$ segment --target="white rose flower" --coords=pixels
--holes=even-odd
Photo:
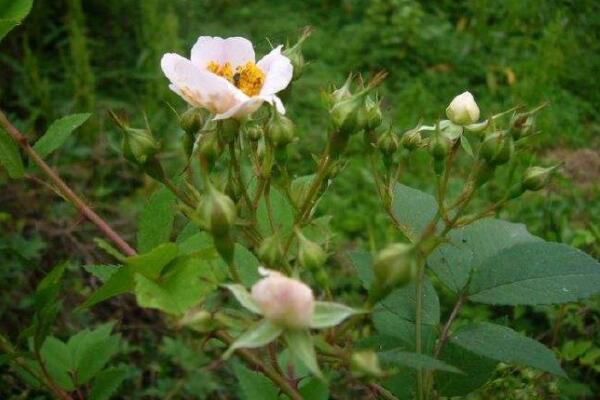
[[[191,50],[191,59],[187,59],[177,54],[169,53],[165,54],[161,61],[162,70],[171,83],[169,87],[191,105],[195,107],[205,108],[215,115],[216,120],[231,118],[242,118],[256,111],[264,101],[276,106],[280,113],[285,113],[285,108],[276,94],[286,88],[292,79],[293,68],[289,59],[280,53],[282,46],[278,46],[256,63],[253,45],[249,40],[239,37],[222,38],[218,37],[201,36]]]
[[[480,114],[479,108],[473,96],[470,92],[466,91],[453,99],[446,110],[447,117],[454,123],[458,125],[469,125],[478,121]]]
[[[300,281],[285,276],[275,271],[265,269],[261,267],[260,271],[266,277],[257,282],[251,289],[251,297],[256,302],[265,318],[279,325],[286,327],[295,329],[306,328],[310,326],[312,321],[315,308],[315,302],[312,289]]]

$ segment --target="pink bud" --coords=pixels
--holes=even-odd
[[[264,316],[268,319],[275,323],[285,327],[294,329],[305,328],[310,325],[313,315],[315,306],[314,297],[311,289],[301,281],[287,277],[278,272],[262,268],[258,269],[265,277],[256,283],[251,290],[251,296],[259,306]]]

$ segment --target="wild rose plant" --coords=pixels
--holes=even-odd
[[[173,53],[165,54],[160,64],[170,88],[188,104],[177,104],[180,125],[185,134],[181,155],[185,169],[170,177],[163,170],[160,145],[149,128],[130,128],[117,113],[111,114],[123,132],[123,155],[137,168],[156,180],[159,187],[142,212],[137,250],[130,246],[52,171],[17,129],[0,113],[0,123],[66,200],[70,201],[109,239],[96,241],[120,266],[109,273],[96,265],[87,268],[104,282],[80,307],[83,311],[122,293],[133,293],[140,307],[159,309],[172,329],[203,344],[203,351],[216,359],[238,358],[269,381],[282,398],[299,399],[353,398],[426,399],[465,395],[486,383],[499,363],[532,367],[560,377],[566,376],[552,350],[503,324],[468,320],[460,311],[467,302],[506,306],[561,304],[589,297],[600,290],[600,266],[592,257],[563,244],[547,242],[529,233],[524,226],[494,217],[510,201],[521,201],[523,192],[543,190],[556,168],[525,164],[540,107],[528,111],[516,108],[494,114],[480,108],[468,90],[451,100],[442,119],[408,128],[401,134],[384,115],[376,89],[386,76],[379,72],[369,79],[350,76],[342,86],[325,94],[331,128],[322,134],[324,145],[310,174],[297,176],[287,159],[288,150],[308,140],[287,115],[283,99],[295,95],[292,82],[300,79],[306,66],[301,47],[311,31],[305,31],[294,47],[277,46],[258,61],[251,42],[243,38],[199,37],[189,59]],[[318,205],[320,198],[348,161],[347,144],[356,136],[371,164],[377,195],[398,239],[375,252],[332,247],[330,220]],[[10,362],[58,398],[71,399],[107,383],[90,373],[87,381],[75,379],[86,368],[72,359],[59,363],[52,357],[77,350],[71,340],[66,344],[49,335],[64,266],[59,266],[40,283],[36,296],[37,311],[23,337],[31,338],[31,347],[18,347],[2,337],[0,343]],[[433,195],[401,183],[415,154],[424,153],[431,160],[431,179],[419,185],[421,189],[433,188]],[[501,194],[490,204],[472,201],[491,183],[500,186]],[[444,286],[454,301],[442,322],[437,292]],[[172,232],[176,213],[188,221],[181,232]],[[450,191],[450,181],[463,183],[460,192]],[[346,276],[353,285],[341,286],[336,278]]]

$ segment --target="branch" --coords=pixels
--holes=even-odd
[[[127,256],[135,255],[136,251],[97,214],[76,194],[70,188],[61,178],[35,151],[31,146],[25,136],[10,122],[2,111],[0,111],[0,126],[2,126],[15,143],[19,145],[23,150],[48,178],[64,198],[73,204],[79,211],[79,212],[91,222]]]
[[[286,378],[282,376],[272,368],[267,366],[257,357],[251,352],[246,349],[237,349],[235,353],[247,363],[257,368],[268,378],[280,388],[282,392],[289,396],[293,400],[303,400],[303,398],[297,390],[292,386],[290,384]],[[223,342],[229,345],[235,340],[226,333],[222,331],[216,331],[215,336]]]

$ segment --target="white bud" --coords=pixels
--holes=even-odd
[[[257,282],[251,289],[251,295],[254,300],[259,306],[265,318],[277,324],[287,328],[298,329],[309,327],[314,313],[315,303],[312,290],[306,285],[298,280],[287,277],[278,272],[262,268],[258,270],[266,277]]]
[[[478,121],[480,114],[479,108],[473,96],[470,92],[466,91],[453,99],[446,110],[447,117],[453,122],[458,125],[469,125]]]

